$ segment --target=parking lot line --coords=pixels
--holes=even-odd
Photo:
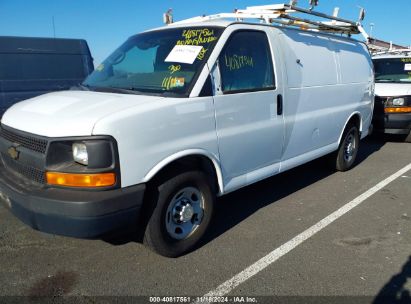
[[[204,297],[223,296],[228,294],[235,288],[263,270],[295,248],[348,212],[359,205],[374,194],[395,180],[411,170],[411,163],[406,166],[382,181],[334,212],[318,222],[303,232],[274,250],[250,266],[220,285],[215,289],[204,295]]]

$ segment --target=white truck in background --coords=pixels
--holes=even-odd
[[[388,134],[392,134],[403,135],[406,142],[411,142],[411,49],[396,49],[378,53],[373,56],[373,61],[375,69],[375,107],[373,120],[373,124],[376,130]]]
[[[0,173],[0,192],[12,212],[25,223],[40,231],[77,237],[94,237],[137,221],[142,214],[146,217],[145,244],[160,254],[172,257],[178,256],[192,249],[204,234],[210,223],[216,198],[314,159],[332,153],[337,171],[346,171],[354,165],[361,139],[367,136],[372,118],[374,95],[374,79],[371,59],[365,44],[350,38],[324,33],[324,28],[338,32],[338,27],[322,25],[315,31],[306,30],[315,24],[308,24],[303,30],[284,26],[243,22],[253,16],[260,19],[255,7],[232,21],[202,17],[135,35],[112,54],[77,90],[49,94],[16,104],[5,113],[1,122],[0,139],[1,166]],[[282,23],[286,12],[297,9],[289,4],[261,8],[261,20]],[[339,34],[356,30],[353,24],[348,24],[349,29],[341,27]]]

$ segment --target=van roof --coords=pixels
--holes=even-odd
[[[90,51],[86,41],[82,39],[72,39],[50,38],[24,37],[0,36],[0,53],[26,53],[65,54],[90,55]]]

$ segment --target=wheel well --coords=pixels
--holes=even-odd
[[[205,173],[208,178],[213,190],[216,194],[220,191],[219,186],[217,174],[215,167],[213,163],[208,157],[201,155],[189,155],[176,160],[168,164],[155,174],[150,183],[157,183],[168,179],[175,175],[185,171],[193,170],[197,170]]]
[[[357,127],[360,132],[361,130],[361,118],[359,114],[354,114],[350,119],[347,124],[347,126],[351,124],[353,124]]]
[[[338,143],[341,144],[342,138],[343,135],[347,128],[352,125],[356,126],[358,128],[360,135],[360,139],[361,137],[361,129],[362,125],[361,118],[359,113],[355,113],[355,114],[351,116],[349,120],[347,122],[344,128],[341,132],[340,137]]]

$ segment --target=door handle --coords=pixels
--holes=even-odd
[[[283,98],[281,94],[278,94],[277,97],[277,115],[282,115],[283,113]]]

